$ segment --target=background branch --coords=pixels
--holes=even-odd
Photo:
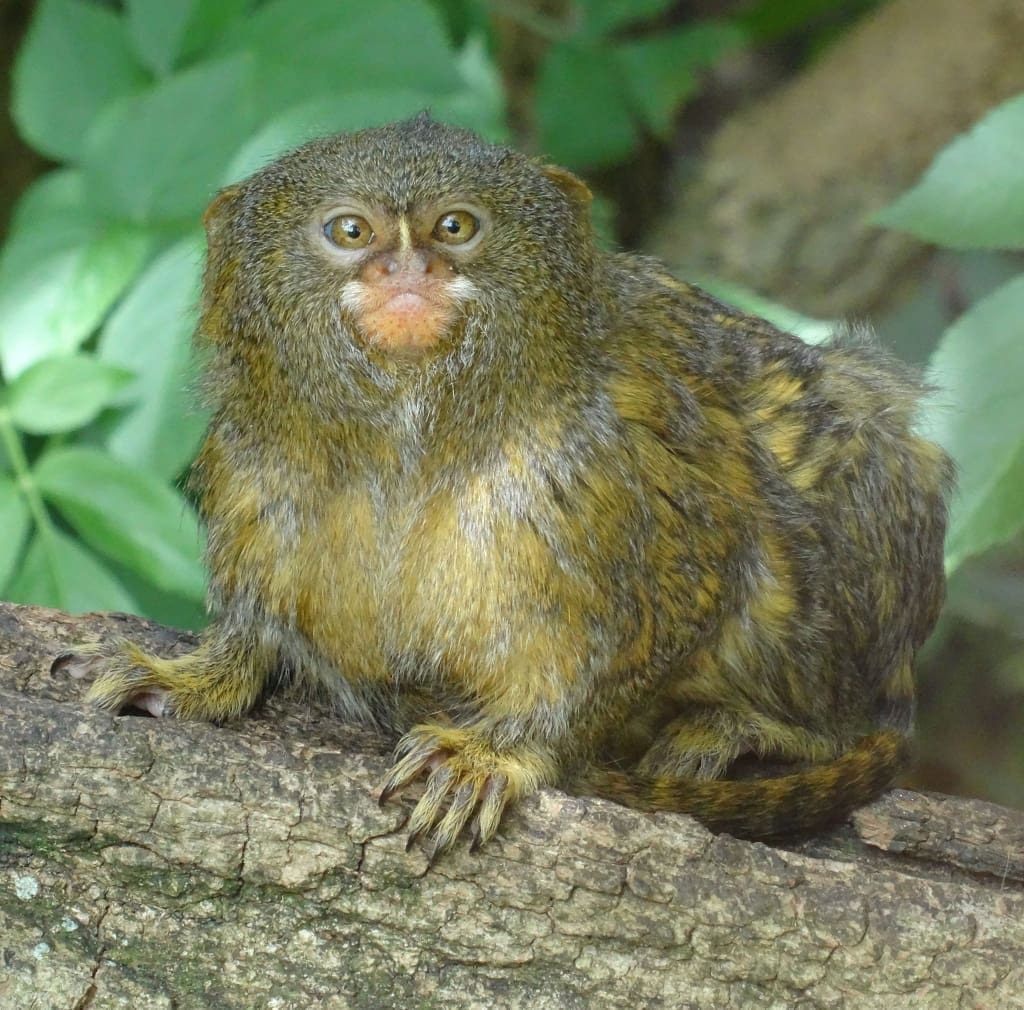
[[[801,311],[827,318],[875,314],[893,305],[911,281],[919,281],[931,250],[909,236],[872,226],[867,218],[912,186],[942,147],[998,102],[1024,90],[1024,7],[1016,0],[893,0],[840,38],[818,62],[764,99],[729,117],[709,143],[675,211],[661,216],[664,223],[651,245],[682,277],[714,276],[755,289]]]

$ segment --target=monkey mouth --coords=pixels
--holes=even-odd
[[[476,296],[476,285],[461,276],[443,278],[404,273],[373,283],[360,280],[349,281],[342,290],[342,302],[352,314],[356,325],[354,336],[359,344],[369,350],[400,355],[418,355],[428,351],[445,349],[462,305]]]
[[[361,333],[367,345],[375,349],[388,352],[421,352],[436,347],[447,333],[453,315],[451,301],[444,298],[429,285],[381,286],[364,300],[358,315]]]
[[[388,295],[378,311],[383,310],[397,314],[405,313],[416,315],[428,310],[433,304],[432,300],[419,291],[410,289],[400,289]]]

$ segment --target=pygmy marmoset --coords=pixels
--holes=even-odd
[[[428,782],[408,824],[411,838],[428,834],[431,853],[445,850],[468,824],[476,845],[494,834],[505,805],[547,783],[644,809],[689,812],[714,829],[763,838],[814,829],[849,812],[887,787],[905,760],[913,712],[912,659],[936,620],[944,592],[942,549],[952,469],[946,454],[913,431],[923,386],[867,339],[848,334],[814,347],[672,278],[652,259],[600,250],[591,231],[589,190],[572,174],[425,117],[311,142],[216,196],[205,216],[209,246],[197,343],[206,353],[205,390],[214,414],[191,478],[207,525],[212,621],[193,653],[169,661],[122,643],[99,658],[89,700],[113,711],[135,704],[161,715],[222,721],[250,709],[277,668],[328,687],[344,714],[403,734],[381,800],[424,775]],[[745,753],[800,765],[780,778],[728,780],[730,765]]]

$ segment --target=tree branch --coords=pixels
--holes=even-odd
[[[370,792],[387,767],[390,744],[293,698],[277,698],[252,717],[224,726],[103,715],[81,705],[82,684],[48,670],[55,655],[75,643],[122,633],[165,652],[188,647],[191,639],[123,614],[84,617],[0,603],[0,934],[3,950],[0,1005],[13,1007],[340,1008],[727,1008],[1024,1008],[1024,814],[976,802],[896,791],[855,816],[854,823],[792,849],[773,848],[713,835],[683,815],[648,815],[546,789],[508,814],[497,838],[476,856],[461,848],[429,869],[421,851],[405,852],[401,828],[408,806],[378,807]]]
[[[840,39],[798,78],[728,120],[711,142],[676,211],[668,213],[651,247],[683,277],[714,276],[750,287],[811,314],[830,317],[876,313],[893,304],[911,277],[920,277],[930,249],[906,235],[873,226],[868,218],[913,185],[942,147],[998,103],[1024,90],[1024,6],[1017,0],[892,0]]]

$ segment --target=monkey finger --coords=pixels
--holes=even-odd
[[[489,779],[483,793],[482,799],[471,829],[472,838],[471,851],[476,851],[495,834],[508,799],[508,778],[503,775],[496,775]]]
[[[428,857],[431,862],[439,855],[451,848],[474,812],[484,785],[483,780],[475,777],[463,782],[455,792],[448,810],[438,824],[433,833]]]
[[[409,734],[401,740],[395,754],[401,757],[388,773],[381,787],[378,802],[381,806],[395,794],[412,782],[435,761],[438,756],[436,740],[432,738],[422,739]]]
[[[85,696],[86,702],[109,712],[118,713],[130,708],[136,708],[158,717],[174,714],[168,693],[153,682],[147,671],[129,668],[125,669],[122,664],[114,663],[113,668],[102,672],[90,686]]]
[[[410,836],[418,837],[432,828],[441,816],[444,805],[450,794],[455,772],[447,765],[442,765],[431,773],[427,781],[426,789],[413,810],[407,826]]]
[[[417,727],[403,736],[395,746],[394,755],[397,760],[417,754],[428,755],[439,750],[439,739],[435,733],[425,730],[421,727]]]
[[[84,679],[99,668],[103,657],[97,650],[95,646],[77,646],[72,649],[58,654],[51,663],[50,674],[57,674],[66,673],[74,679]]]

